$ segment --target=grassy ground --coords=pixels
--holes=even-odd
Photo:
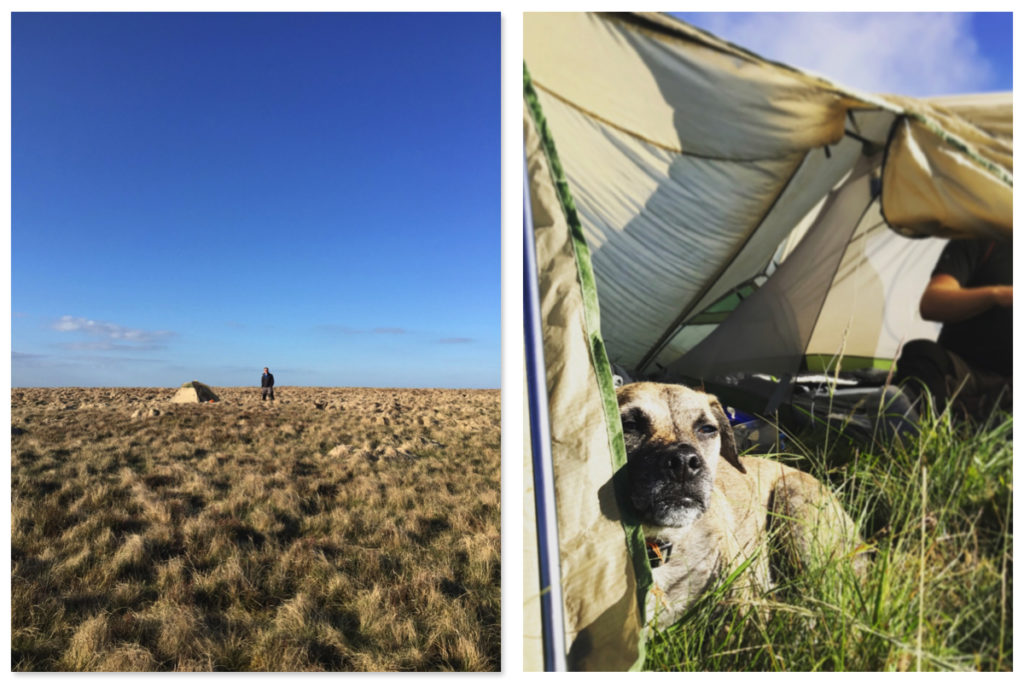
[[[280,388],[276,405],[261,405],[257,389],[218,389],[220,404],[169,404],[173,389],[14,389],[12,393],[12,669],[17,670],[266,670],[497,670],[500,662],[500,419],[499,392]]]
[[[729,603],[725,584],[694,608],[681,622],[656,634],[649,647],[646,669],[702,671],[961,670],[1012,671],[1012,420],[1006,415],[1006,422],[979,427],[952,424],[945,417],[929,421],[918,438],[848,450],[838,441],[778,456],[829,481],[876,551],[869,575],[861,582],[843,565],[781,582],[755,610]]]

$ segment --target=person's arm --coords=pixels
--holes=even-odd
[[[926,320],[937,322],[959,322],[975,316],[995,306],[1012,307],[1012,285],[999,285],[965,288],[951,275],[940,273],[933,276],[925,290],[920,302],[920,315]]]

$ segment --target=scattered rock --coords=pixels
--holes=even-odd
[[[12,425],[11,432],[12,430],[12,436],[18,436],[26,433],[26,430],[23,429]]]

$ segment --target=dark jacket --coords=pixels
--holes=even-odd
[[[268,372],[263,374],[261,378],[261,387],[274,387],[274,378],[272,374]]]
[[[1012,375],[1013,337],[1012,322],[1013,312],[1011,307],[995,306],[965,321],[944,323],[937,341],[943,347],[959,355],[972,366],[1008,377]],[[953,276],[963,288],[997,285],[1011,285],[1013,280],[1012,250],[1009,246],[984,240],[950,240],[942,252],[932,275],[945,274]]]

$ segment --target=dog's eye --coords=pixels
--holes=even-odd
[[[702,425],[698,427],[697,431],[703,435],[713,435],[718,432],[718,428],[713,424],[708,423]]]
[[[620,415],[623,429],[624,432],[643,432],[647,426],[646,418],[642,413],[634,409]]]

